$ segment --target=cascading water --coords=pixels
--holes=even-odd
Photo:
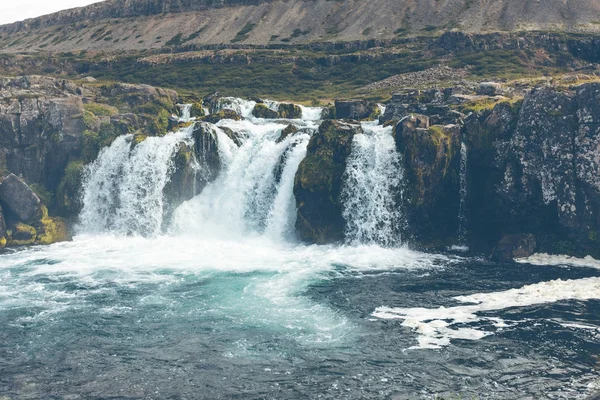
[[[192,104],[178,104],[178,106],[180,110],[180,117],[177,119],[181,122],[185,122],[190,121],[191,117],[191,114]]]
[[[459,245],[464,246],[466,239],[467,227],[466,204],[466,200],[468,192],[467,181],[468,153],[468,149],[465,143],[461,141],[460,162],[460,198],[458,220],[458,235]]]
[[[134,234],[146,236],[154,236],[162,233],[165,204],[163,191],[173,171],[173,156],[181,144],[190,146],[194,143],[191,137],[192,126],[178,132],[161,137],[149,137],[136,145],[133,141],[133,135],[119,136],[111,146],[102,150],[97,160],[88,167],[84,177],[83,207],[80,217],[80,231],[87,233],[111,232],[118,234]]]
[[[344,185],[342,190],[343,210],[343,216],[346,222],[345,238],[349,244],[378,244],[386,246],[397,245],[401,243],[400,233],[403,227],[403,219],[399,204],[402,194],[402,185],[403,172],[400,155],[397,153],[391,127],[384,128],[373,123],[363,123],[364,134],[355,135],[351,154],[347,162]]]
[[[222,158],[223,170],[217,179],[206,187],[199,196],[184,204],[176,211],[173,228],[177,231],[199,234],[205,236],[220,237],[243,236],[249,234],[266,234],[275,239],[281,239],[289,234],[296,212],[292,191],[294,177],[299,164],[304,157],[309,138],[309,134],[300,132],[281,141],[277,142],[285,125],[280,123],[266,122],[260,124],[249,121],[221,121],[218,126],[234,130],[243,141],[240,147],[235,146],[230,138],[224,135],[218,137],[219,154],[227,154]],[[277,170],[283,160],[284,165],[278,181]]]

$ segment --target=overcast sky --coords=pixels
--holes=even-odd
[[[101,0],[0,0],[0,25],[35,17],[70,8],[79,7],[98,2]]]

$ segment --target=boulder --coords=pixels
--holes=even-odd
[[[278,114],[279,118],[288,119],[298,119],[302,118],[302,109],[298,105],[287,103],[281,103],[278,107]]]
[[[534,254],[537,248],[537,244],[536,237],[532,234],[515,234],[511,235],[505,235],[498,243],[492,254],[492,259],[503,262],[511,262],[515,259],[528,257]]]
[[[19,221],[27,222],[33,220],[41,218],[42,214],[42,204],[39,198],[25,182],[14,174],[10,174],[4,178],[0,184],[0,202],[5,206],[7,210],[15,215]]]
[[[252,112],[252,115],[257,118],[271,119],[275,119],[279,117],[279,113],[278,112],[271,109],[266,105],[261,103],[257,104],[256,104]]]
[[[376,103],[365,100],[335,100],[335,117],[338,119],[344,119],[363,120],[377,117],[379,114],[379,108]]]
[[[307,155],[300,165],[295,178],[294,193],[298,209],[297,216],[296,229],[299,239],[306,242],[322,244],[335,242],[343,240],[345,224],[342,214],[342,207],[340,196],[347,159],[351,152],[354,135],[363,133],[361,127],[335,120],[326,120],[320,126],[318,132],[313,135],[307,147]]]

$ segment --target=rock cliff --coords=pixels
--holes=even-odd
[[[551,252],[590,253],[598,254],[600,250],[598,238],[600,204],[599,165],[600,83],[589,83],[577,86],[560,86],[544,85],[523,93],[524,97],[496,84],[485,83],[476,88],[456,87],[442,90],[412,91],[395,95],[381,120],[387,122],[410,116],[396,125],[396,137],[410,181],[408,188],[412,226],[417,242],[422,244],[449,243],[444,236],[457,232],[459,199],[457,175],[459,171],[459,142],[467,147],[467,172],[468,192],[466,200],[469,240],[472,245],[490,249],[503,235],[529,233],[536,235],[538,248]],[[439,125],[428,126],[429,120]]]

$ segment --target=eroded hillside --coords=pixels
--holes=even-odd
[[[81,8],[69,10],[0,27],[0,52],[99,50],[103,51],[157,49],[171,47],[188,47],[212,45],[275,45],[323,42],[386,40],[413,35],[432,35],[450,30],[470,32],[513,31],[558,31],[596,33],[600,32],[600,2],[593,0],[548,0],[541,3],[537,0],[350,0],[341,1],[321,0],[214,0],[179,0],[175,1],[141,0],[111,0]]]

